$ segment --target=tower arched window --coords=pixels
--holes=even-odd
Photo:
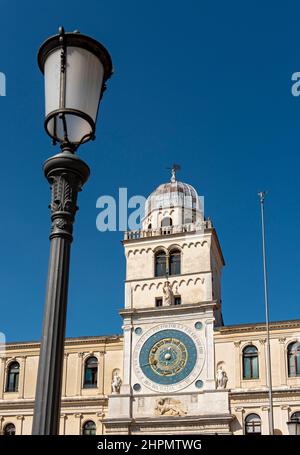
[[[246,346],[243,350],[243,379],[257,379],[259,378],[258,357],[258,352],[256,347],[252,345],[248,345],[250,346]]]
[[[169,275],[179,275],[181,272],[181,254],[179,250],[172,250],[169,254]]]
[[[3,431],[3,435],[9,435],[9,436],[17,434],[16,433],[16,429],[14,424],[10,423],[9,423],[7,424],[6,424]]]
[[[85,364],[84,379],[84,388],[96,388],[97,386],[97,381],[98,365],[98,361],[96,357],[90,357],[86,360]]]
[[[294,342],[289,344],[287,349],[288,365],[288,373],[289,377],[291,377],[300,376],[300,343],[296,342]]]
[[[13,362],[9,365],[8,369],[7,378],[6,388],[6,392],[16,392],[18,391],[19,379],[20,366],[18,362]]]
[[[82,434],[85,435],[96,435],[96,426],[94,421],[90,420],[84,423],[82,429]]]
[[[249,414],[245,419],[245,434],[248,435],[260,435],[261,433],[261,419],[259,415],[252,413],[253,414]]]
[[[166,265],[166,253],[163,251],[158,251],[155,255],[155,275],[156,277],[165,276],[167,272]]]

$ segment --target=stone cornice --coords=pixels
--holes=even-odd
[[[205,308],[214,308],[219,304],[216,300],[192,304],[184,304],[180,306],[161,307],[157,308],[125,309],[120,310],[120,315],[124,317],[136,314],[148,316],[155,316],[163,314],[172,314],[176,309],[176,313],[188,311],[198,311]],[[91,344],[98,344],[103,345],[122,343],[123,341],[123,335],[119,334],[120,335],[102,336],[87,336],[72,338],[67,338],[65,341],[65,348],[77,346],[78,345],[83,346]],[[223,335],[236,334],[242,335],[251,332],[265,332],[265,323],[251,323],[247,324],[243,324],[226,326],[219,326],[214,329],[216,340]],[[5,346],[5,350],[2,354],[2,357],[5,357],[5,351],[21,350],[36,350],[38,356],[40,344],[38,341],[25,341],[23,342],[8,342]],[[270,330],[300,329],[300,319],[298,320],[275,321],[270,323]]]
[[[172,424],[172,425],[176,424],[181,423],[185,425],[191,422],[202,423],[206,422],[208,423],[215,422],[219,423],[224,422],[231,422],[235,417],[231,414],[203,414],[201,415],[185,415],[184,417],[178,416],[165,416],[149,417],[145,417],[137,418],[132,421],[135,423],[152,424],[156,424],[160,425],[165,424]]]
[[[203,271],[197,271],[185,273],[182,273],[178,275],[170,275],[168,278],[170,282],[174,280],[177,280],[182,277],[191,276],[198,276],[210,274],[213,272],[210,270],[205,270]],[[158,282],[165,278],[166,277],[158,276],[160,277],[154,276],[150,276],[142,278],[126,279],[125,282],[126,283],[144,282],[146,283],[150,281],[158,281]]]
[[[107,406],[108,400],[107,394],[102,396],[92,397],[68,397],[62,399],[62,410],[67,408],[71,408],[75,407],[76,409],[84,407],[93,406],[91,407],[98,406],[96,407],[103,406]],[[24,409],[34,409],[34,405],[35,403],[34,399],[18,399],[12,401],[4,400],[0,400],[0,412]]]
[[[218,305],[218,301],[208,301],[192,304],[188,304],[165,306],[159,307],[141,308],[123,309],[118,312],[124,318],[137,315],[140,317],[144,316],[149,317],[159,316],[164,315],[182,314],[189,313],[199,313],[203,312],[208,309],[214,310]]]
[[[235,417],[233,414],[209,414],[205,415],[191,415],[182,417],[176,416],[172,416],[142,417],[134,419],[122,418],[118,417],[114,418],[105,417],[102,422],[110,427],[114,427],[123,424],[130,425],[133,430],[135,426],[143,428],[140,429],[146,429],[147,427],[160,428],[160,429],[169,427],[173,428],[179,426],[184,426],[188,428],[192,425],[204,425],[210,425],[217,426],[221,428],[225,425],[227,426]]]
[[[97,343],[104,345],[121,342],[123,341],[123,337],[120,333],[120,335],[102,336],[88,336],[72,338],[66,338],[65,343],[65,348],[78,345],[85,345]],[[5,348],[4,355],[7,350],[35,349],[39,349],[41,343],[37,341],[27,341],[29,342],[23,341],[25,342],[9,342],[5,344]]]
[[[241,334],[249,332],[266,332],[266,323],[249,323],[247,324],[242,324],[227,326],[223,326],[215,328],[215,334],[225,335],[226,334],[237,333]],[[283,329],[289,329],[300,328],[300,319],[294,320],[276,321],[270,322],[270,330]]]
[[[268,392],[267,388],[264,390],[249,390],[245,391],[241,390],[231,390],[229,393],[230,398],[230,402],[235,401],[247,401],[251,402],[254,400],[258,400],[258,402],[262,400],[268,400]],[[273,389],[272,392],[274,400],[278,401],[293,400],[300,400],[300,386],[299,388],[295,388]]]

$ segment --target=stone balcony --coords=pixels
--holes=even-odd
[[[204,232],[205,229],[208,229],[213,227],[210,219],[206,220],[199,222],[173,226],[164,226],[156,229],[136,230],[125,231],[124,236],[124,240],[132,240],[150,237],[163,236],[171,235],[180,233],[199,232]]]

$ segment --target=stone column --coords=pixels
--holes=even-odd
[[[66,421],[68,417],[67,414],[61,414],[60,429],[60,433],[58,434],[63,435],[67,434],[66,433]]]
[[[104,382],[105,378],[104,373],[105,373],[104,366],[104,357],[105,353],[104,351],[100,351],[99,353],[98,362],[97,385],[98,390],[97,393],[99,395],[104,395]]]
[[[22,435],[23,433],[23,422],[25,418],[23,415],[17,415],[16,417],[19,422],[20,422],[18,430],[16,427],[16,434],[18,435]]]
[[[64,353],[63,377],[62,384],[62,396],[66,397],[67,395],[67,381],[68,363],[68,358],[69,354],[68,353]]]
[[[235,350],[234,357],[234,366],[235,378],[235,382],[234,387],[239,388],[241,387],[241,371],[242,367],[241,362],[241,351],[240,349],[241,341],[236,341],[238,342],[234,342],[234,348],[235,346],[234,352]]]
[[[1,357],[0,360],[0,399],[3,399],[3,396],[5,384],[4,382],[5,378],[6,360],[6,358],[5,357]]]
[[[76,394],[77,396],[81,396],[82,392],[82,361],[84,354],[85,353],[82,352],[78,353],[77,370],[77,376],[76,374],[77,379],[76,390]]]
[[[206,342],[206,389],[215,389],[216,385],[215,384],[215,357],[214,346],[213,331],[213,327],[214,319],[212,318],[206,320],[205,330]]]
[[[284,435],[288,435],[289,433],[287,423],[290,419],[290,415],[291,409],[288,405],[282,405],[281,408],[281,428],[282,432]]]
[[[19,361],[20,367],[20,377],[18,389],[18,398],[24,398],[25,383],[26,365],[26,356],[22,356]]]
[[[78,435],[81,435],[82,433],[82,422],[83,414],[75,414],[75,418],[79,419],[78,420]]]
[[[132,327],[131,323],[127,323],[130,321],[124,321],[123,329],[124,337],[124,352],[123,357],[124,355],[123,362],[123,384],[128,386],[131,382],[131,367],[132,367],[131,363],[132,335]]]
[[[237,407],[233,410],[235,411],[236,418],[238,421],[241,427],[235,434],[238,435],[244,435],[245,433],[244,417],[245,409],[242,407]]]
[[[267,347],[266,342],[266,338],[259,339],[259,341],[261,346],[259,360],[259,375],[260,381],[262,386],[267,386],[267,372],[266,355],[266,351]]]
[[[262,431],[262,435],[269,435],[269,410],[270,410],[269,406],[262,406],[261,409],[263,411],[262,414],[261,425]]]
[[[287,373],[288,375],[287,368],[287,362],[286,360],[287,356],[285,347],[286,337],[282,337],[278,339],[279,343],[279,351],[280,349],[279,358],[279,364],[280,382],[282,386],[287,386]]]
[[[0,435],[4,434],[3,433],[3,424],[4,418],[1,414],[0,417]]]
[[[98,428],[99,428],[98,434],[103,435],[104,431],[103,433],[103,418],[105,414],[102,412],[100,412],[95,415],[98,417],[98,422],[100,424],[95,426]]]

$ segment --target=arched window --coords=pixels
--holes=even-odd
[[[256,347],[252,345],[244,348],[243,353],[243,379],[258,379],[259,377],[258,362],[258,352]]]
[[[250,414],[246,417],[245,422],[245,434],[248,435],[260,435],[261,433],[261,420],[258,414]]]
[[[90,420],[85,422],[82,428],[82,434],[85,435],[96,435],[96,426],[94,421],[93,421]]]
[[[168,217],[166,217],[162,219],[161,223],[161,227],[167,227],[172,226],[172,218]]]
[[[291,416],[290,420],[294,422],[297,421],[295,422],[300,422],[300,411],[296,411],[298,412],[294,412]]]
[[[289,344],[287,349],[288,363],[288,373],[289,377],[291,377],[300,376],[300,343],[296,342],[294,342]]]
[[[97,386],[97,379],[98,365],[98,361],[96,357],[90,357],[86,360],[85,364],[84,381],[84,388],[96,388]]]
[[[10,423],[9,423],[5,425],[3,432],[4,435],[15,435],[16,433],[16,429],[14,424]]]
[[[165,276],[167,271],[166,270],[166,255],[164,251],[160,251],[155,254],[155,276],[157,277],[161,276]]]
[[[17,392],[18,390],[19,380],[19,376],[20,366],[18,362],[13,362],[9,365],[8,369],[7,378],[6,388],[6,392]]]
[[[169,254],[169,275],[179,275],[181,272],[181,254],[179,250],[172,250]]]

